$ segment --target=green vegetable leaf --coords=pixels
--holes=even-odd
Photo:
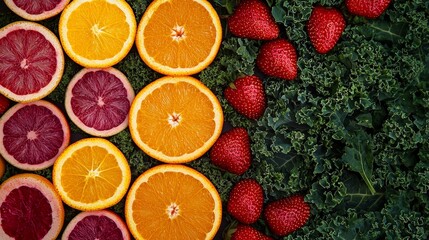
[[[374,159],[370,145],[370,140],[368,135],[362,132],[360,132],[351,138],[350,136],[350,141],[352,141],[350,145],[345,147],[345,152],[342,157],[342,161],[347,164],[350,170],[359,173],[366,184],[371,194],[377,193],[373,186],[371,181],[373,172],[373,165]]]
[[[385,201],[384,198],[384,193],[380,192],[376,192],[374,193],[370,192],[368,187],[363,183],[358,175],[351,172],[345,171],[344,174],[344,178],[343,182],[346,188],[345,194],[341,204],[338,206],[347,209],[352,208],[367,211],[376,211],[380,209],[383,205]]]
[[[361,34],[369,38],[379,41],[386,41],[395,43],[404,38],[407,32],[409,26],[405,23],[399,22],[400,23],[395,23],[383,21],[377,21],[367,24],[363,25],[358,28]]]

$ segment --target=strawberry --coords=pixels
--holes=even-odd
[[[265,207],[264,214],[267,224],[272,232],[277,235],[282,236],[289,234],[302,227],[307,221],[309,217],[310,213],[310,206],[304,201],[304,197],[301,195],[293,195],[295,196],[286,197],[270,203]]]
[[[234,174],[241,175],[248,170],[251,164],[252,159],[250,145],[250,140],[246,129],[241,127],[236,127],[222,134],[213,145],[210,151],[210,157],[212,164]]]
[[[261,46],[256,60],[256,64],[260,71],[269,76],[276,77],[288,80],[294,80],[297,76],[297,56],[295,48],[289,41],[282,38],[266,42]]]
[[[225,97],[229,103],[236,111],[245,116],[251,119],[256,119],[260,118],[263,114],[266,108],[265,95],[263,84],[259,77],[255,76],[246,76],[237,79],[226,88],[224,92]]]
[[[337,42],[340,38],[345,28],[346,23],[342,14],[338,9],[334,8],[328,8],[320,6],[314,7],[309,19],[307,26],[307,30],[309,35],[310,40],[317,52],[324,54],[330,51],[335,46]]]
[[[356,15],[372,19],[378,18],[387,8],[392,0],[346,0],[345,3],[347,8],[350,13]]]
[[[5,95],[0,94],[0,116],[4,114],[8,109],[10,105],[10,100],[4,96]]]
[[[236,229],[236,231],[232,234],[231,239],[232,240],[272,240],[272,238],[267,236],[261,232],[256,229],[252,227],[247,225],[239,224]]]
[[[251,224],[257,221],[262,213],[263,205],[263,190],[260,184],[254,179],[244,179],[235,184],[230,193],[227,205],[227,209],[228,213],[240,222],[246,224]]]
[[[279,28],[270,12],[270,10],[268,6],[260,0],[242,0],[236,8],[232,15],[228,19],[228,27],[231,33],[237,37],[253,39],[260,40],[269,40],[277,38],[279,35]]]

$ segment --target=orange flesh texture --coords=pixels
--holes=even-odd
[[[81,21],[68,21],[67,26],[67,37],[74,51],[78,54],[88,59],[102,60],[114,57],[123,46],[130,34],[129,30],[129,26],[126,22],[126,16],[117,6],[103,1],[93,1],[91,2],[84,3],[79,7],[79,11],[75,11],[70,15],[70,19],[75,19]],[[82,44],[82,40],[90,43],[88,44]],[[99,38],[97,34],[103,35]],[[97,12],[93,10],[97,8]]]
[[[187,1],[174,1],[165,3],[160,5],[156,12],[148,23],[143,33],[144,43],[149,56],[152,56],[156,61],[172,68],[183,68],[194,67],[204,60],[208,56],[213,45],[215,45],[216,35],[215,27],[211,18],[206,9],[198,3],[186,0]],[[182,19],[188,20],[185,23]],[[175,10],[180,8],[180,11]],[[169,17],[165,17],[167,14]]]
[[[185,82],[164,84],[161,89],[159,88],[154,90],[142,103],[136,119],[138,123],[137,129],[141,139],[145,139],[145,143],[152,148],[169,156],[179,156],[186,153],[192,153],[198,148],[202,146],[211,138],[216,127],[215,119],[214,107],[211,101],[199,90],[194,86]],[[171,121],[179,121],[177,125],[171,125]],[[166,135],[169,139],[163,139]],[[163,144],[163,142],[168,142],[168,144]]]
[[[155,175],[150,177],[147,182],[141,184],[136,193],[136,198],[133,204],[133,218],[139,233],[146,239],[176,239],[180,236],[186,236],[187,239],[205,239],[207,233],[211,231],[215,218],[214,210],[215,204],[212,197],[209,192],[200,182],[195,180],[191,176],[176,172],[164,172],[166,173]],[[178,207],[168,209],[173,204]],[[165,181],[165,178],[174,180],[176,181]]]
[[[114,156],[106,151],[104,148],[95,146],[91,147],[85,147],[80,149],[71,156],[69,160],[64,163],[61,180],[61,184],[71,199],[73,199],[85,203],[91,203],[112,197],[122,180],[122,173]],[[64,171],[64,169],[69,169],[68,171]],[[81,198],[76,197],[81,195]]]

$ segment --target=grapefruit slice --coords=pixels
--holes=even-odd
[[[64,208],[61,199],[55,190],[51,182],[42,176],[30,173],[22,173],[14,176],[8,179],[0,185],[0,239],[13,239],[18,240],[41,239],[56,239],[62,228],[64,221]]]
[[[135,95],[134,91],[126,76],[121,72],[114,68],[109,68],[105,69],[83,69],[75,75],[69,84],[65,96],[65,105],[67,113],[71,120],[83,131],[94,136],[105,137],[111,136],[118,133],[123,130],[128,126],[128,114],[130,107]]]
[[[18,102],[28,102],[41,99],[46,96],[56,88],[62,78],[64,67],[64,55],[59,41],[55,34],[45,27],[37,23],[26,21],[19,21],[10,24],[0,29],[0,93],[12,100]]]
[[[111,211],[107,210],[101,210],[95,211],[82,212],[76,215],[69,223],[65,229],[62,236],[62,240],[72,240],[95,239],[123,240],[129,240],[130,237],[127,226],[123,220],[116,214]]]
[[[4,0],[5,4],[16,14],[21,17],[28,20],[34,21],[38,21],[50,18],[60,13],[71,0],[40,0],[36,1],[32,0]]]
[[[52,166],[57,157],[66,147],[69,143],[70,137],[70,131],[69,126],[62,112],[53,104],[44,100],[39,100],[31,103],[19,103],[15,105],[6,112],[0,120],[0,151],[7,162],[16,167],[25,170],[31,171],[43,169]]]

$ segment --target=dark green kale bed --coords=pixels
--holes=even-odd
[[[277,1],[267,0],[281,29],[281,35],[295,45],[298,53],[299,77],[293,82],[262,76],[267,94],[268,106],[264,116],[257,121],[246,119],[234,111],[227,103],[222,93],[224,88],[239,75],[250,74],[260,74],[255,67],[255,57],[262,42],[233,37],[226,29],[226,18],[237,1],[231,0],[214,0],[213,4],[221,17],[224,28],[224,40],[217,58],[209,67],[196,76],[217,94],[224,109],[225,119],[230,125],[247,127],[251,137],[253,162],[250,170],[241,177],[227,173],[211,165],[207,155],[189,164],[206,175],[218,189],[225,204],[230,189],[235,182],[243,178],[254,177],[261,183],[265,191],[265,203],[295,193],[303,193],[311,206],[311,215],[307,225],[283,239],[429,239],[429,22],[429,0],[393,0],[389,8],[380,18],[373,20],[352,16],[347,12],[342,0]],[[326,55],[316,54],[306,33],[305,26],[314,4],[338,7],[345,16],[347,27],[335,48]],[[126,74],[136,92],[161,75],[145,66],[134,47],[127,57],[115,67]],[[108,139],[121,149],[129,161],[134,179],[145,170],[159,163],[146,155],[132,143],[128,129]],[[67,58],[64,77],[57,89],[48,96],[48,100],[62,105],[65,89],[72,76],[81,68]],[[2,1],[0,5],[0,27],[21,19],[10,12]],[[128,0],[139,21],[150,0]],[[40,22],[57,34],[58,17]],[[221,238],[223,229],[233,220],[225,212],[222,227],[217,238]],[[72,124],[73,140],[87,136]],[[21,171],[8,165],[6,174],[1,181]],[[254,225],[260,230],[270,234],[262,218]],[[67,207],[66,224],[78,212]],[[111,208],[122,216],[124,201]],[[50,168],[36,173],[50,178]]]

